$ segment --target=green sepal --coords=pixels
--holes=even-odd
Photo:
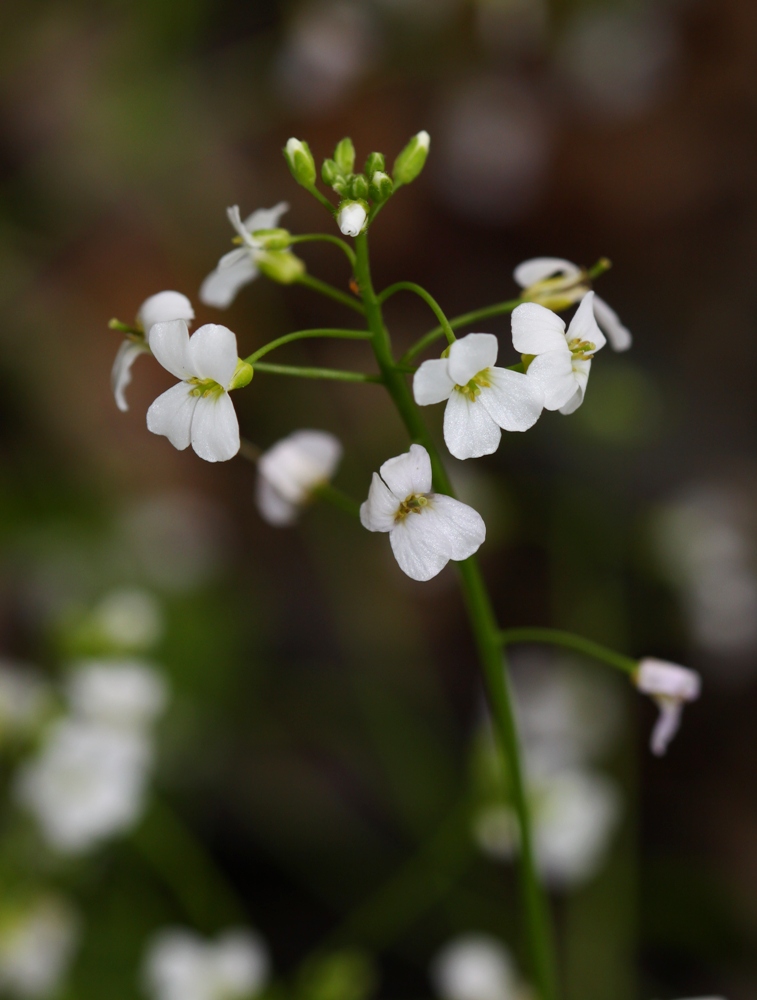
[[[269,250],[283,250],[289,247],[291,243],[291,234],[288,230],[281,228],[255,230],[252,234],[253,238],[261,243],[264,249]]]
[[[306,271],[305,262],[289,251],[272,250],[262,252],[256,256],[256,262],[261,272],[270,279],[280,284],[291,284],[298,280]]]
[[[421,131],[411,139],[395,160],[392,173],[395,186],[411,183],[421,172],[425,164],[429,149],[430,141],[429,134],[425,131]]]
[[[369,184],[364,174],[357,174],[352,177],[350,184],[350,194],[353,199],[364,201],[368,198],[369,192]]]
[[[344,176],[352,173],[354,169],[355,157],[355,150],[351,138],[345,137],[337,144],[334,154],[334,160],[339,170]]]
[[[295,180],[304,187],[311,188],[315,185],[316,177],[316,168],[314,159],[307,143],[292,137],[288,141],[283,151],[286,161]]]
[[[241,388],[247,385],[251,382],[254,373],[253,366],[240,358],[237,363],[233,377],[229,385],[229,390]]]
[[[536,356],[537,355],[523,354],[521,355],[523,367],[524,372],[527,372],[529,366]]]
[[[383,171],[378,171],[373,174],[369,187],[369,193],[371,198],[375,201],[382,202],[389,198],[393,192],[394,186],[392,179]]]
[[[333,159],[325,159],[322,165],[321,176],[324,184],[330,187],[334,186],[335,182],[342,177],[337,164]]]
[[[371,152],[366,161],[364,171],[367,177],[371,179],[376,172],[381,172],[385,171],[385,158],[383,154],[378,152]]]

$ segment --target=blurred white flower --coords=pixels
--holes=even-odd
[[[573,303],[580,301],[589,290],[588,279],[585,271],[569,261],[559,258],[542,257],[526,260],[517,266],[512,276],[522,289],[522,298],[542,305],[548,308],[564,308]],[[612,348],[617,351],[626,351],[632,345],[632,334],[621,322],[614,310],[595,293],[593,300],[594,318],[607,337]]]
[[[391,547],[401,569],[414,580],[425,581],[437,575],[450,560],[463,560],[476,552],[485,539],[485,525],[479,514],[472,508],[448,496],[432,492],[432,472],[428,452],[421,445],[413,444],[407,453],[386,461],[373,476],[368,498],[360,507],[361,524],[370,531],[389,532]]]
[[[237,233],[242,246],[227,253],[220,260],[215,270],[206,277],[201,286],[199,294],[200,299],[204,304],[221,309],[227,308],[231,304],[240,288],[255,279],[260,274],[257,262],[264,249],[263,242],[254,238],[253,233],[258,231],[276,228],[282,215],[288,210],[289,205],[283,201],[269,209],[259,209],[242,221],[238,205],[227,209],[227,214],[232,225]]]
[[[141,651],[149,649],[160,637],[163,630],[163,621],[160,605],[154,595],[147,591],[139,588],[120,588],[107,594],[92,611],[92,625],[100,636],[117,649],[129,651]]]
[[[660,714],[651,738],[651,750],[659,757],[666,752],[668,746],[680,727],[683,708],[684,704],[697,699],[701,691],[701,683],[699,675],[694,671],[676,664],[652,658],[645,658],[640,661],[634,680],[640,691],[653,697],[659,708]]]
[[[209,462],[227,461],[236,455],[240,447],[239,423],[228,391],[238,386],[239,362],[236,337],[227,327],[209,323],[199,329],[190,337],[184,321],[154,324],[149,335],[150,349],[160,364],[181,381],[156,399],[147,411],[147,427],[153,433],[166,436],[178,450],[184,450],[191,444],[197,455]]]
[[[584,297],[567,330],[564,321],[549,309],[535,303],[523,303],[512,312],[512,338],[515,349],[524,356],[532,356],[526,375],[540,386],[544,394],[544,407],[549,410],[557,410],[566,415],[572,413],[582,404],[594,355],[607,342],[595,320],[593,309],[594,292],[588,292]]]
[[[79,919],[70,904],[60,897],[46,895],[38,897],[31,905],[15,911],[0,913],[0,992],[17,998],[46,998],[58,991],[66,974],[79,938]]]
[[[367,217],[367,212],[365,206],[359,202],[354,201],[344,203],[340,206],[337,217],[337,223],[339,228],[343,235],[354,237],[358,236],[365,224]]]
[[[0,660],[0,742],[7,737],[13,738],[33,732],[42,722],[51,701],[51,693],[49,685],[30,669],[22,665]]]
[[[67,691],[69,702],[75,715],[81,719],[111,727],[138,730],[152,723],[165,708],[168,698],[167,686],[163,677],[154,669],[140,660],[94,660],[77,662],[68,680]]]
[[[520,1000],[525,994],[510,953],[496,938],[483,934],[468,934],[456,938],[447,944],[433,959],[430,969],[430,975],[437,994],[444,1000]]]
[[[143,972],[145,987],[152,1000],[249,1000],[262,990],[268,978],[269,968],[268,952],[263,942],[257,935],[246,929],[234,929],[225,932],[213,942],[206,941],[191,931],[178,928],[159,931],[149,945]]]
[[[329,481],[334,474],[342,456],[342,445],[335,436],[326,432],[314,430],[300,430],[292,433],[268,449],[259,459],[256,489],[256,501],[260,514],[268,523],[279,526],[290,525],[296,520],[301,508],[308,503],[315,488]]]
[[[122,343],[116,355],[111,374],[111,382],[117,406],[123,413],[129,409],[125,396],[125,391],[132,379],[131,370],[136,358],[142,353],[149,353],[147,338],[153,323],[183,319],[189,326],[194,318],[194,311],[188,298],[182,294],[174,291],[164,291],[150,297],[142,303],[137,316],[137,325],[143,334],[129,334]]]
[[[444,419],[444,438],[450,453],[457,458],[464,459],[491,454],[496,451],[501,439],[501,428],[510,431],[525,431],[533,425],[541,414],[544,398],[542,388],[526,375],[495,366],[498,350],[498,340],[493,334],[471,333],[449,345],[447,357],[424,361],[415,373],[413,384],[414,398],[419,405],[429,405],[447,400]]]

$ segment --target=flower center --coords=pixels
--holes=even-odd
[[[487,388],[491,386],[491,382],[489,378],[489,368],[479,371],[466,385],[455,385],[455,390],[465,396],[471,401],[475,401],[480,394],[482,388]]]
[[[193,387],[190,393],[191,395],[203,398],[213,396],[219,397],[225,390],[223,386],[211,379],[201,379],[194,377],[187,380],[187,384]]]
[[[410,514],[420,514],[424,508],[428,506],[430,502],[429,496],[424,494],[411,494],[402,501],[395,515],[395,522],[401,522]]]
[[[582,340],[579,338],[574,338],[567,343],[574,360],[591,360],[596,350],[596,346],[593,342]]]
[[[578,275],[572,276],[560,275],[538,281],[524,289],[521,294],[522,300],[535,302],[553,310],[562,310],[580,300],[590,289],[588,277],[584,271]]]

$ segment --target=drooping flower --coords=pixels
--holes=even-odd
[[[249,1000],[262,990],[268,978],[269,962],[267,949],[259,936],[246,929],[230,929],[211,942],[205,940],[193,932],[179,928],[169,928],[158,933],[150,944],[145,960],[143,976],[146,990],[153,1000]]]
[[[53,895],[41,895],[20,907],[0,912],[0,990],[3,994],[32,1000],[45,998],[57,993],[65,976],[79,938],[79,918],[66,899]]]
[[[522,298],[542,305],[551,309],[563,309],[581,300],[591,288],[587,272],[571,262],[561,258],[543,257],[526,260],[516,267],[513,277],[523,290]],[[620,320],[617,314],[605,301],[595,294],[593,301],[594,316],[615,351],[625,351],[632,346],[632,335]]]
[[[279,441],[261,456],[258,463],[258,476],[256,488],[256,501],[260,514],[268,523],[279,526],[291,525],[296,520],[301,508],[308,503],[316,487],[329,481],[335,472],[342,455],[342,446],[338,439],[330,433],[314,430],[298,430]]]
[[[260,272],[259,263],[266,251],[264,240],[256,239],[253,234],[260,231],[274,229],[290,206],[285,202],[281,202],[269,209],[259,209],[242,221],[238,205],[228,208],[227,215],[242,245],[224,255],[220,260],[215,270],[206,277],[200,288],[200,299],[204,304],[221,309],[227,308],[231,304],[240,288],[255,279]]]
[[[162,366],[182,381],[165,392],[154,401],[147,412],[147,427],[151,432],[166,436],[177,449],[182,450],[191,445],[198,456],[212,462],[228,460],[238,453],[240,445],[239,424],[228,391],[247,384],[252,376],[252,368],[238,358],[236,337],[227,327],[213,324],[204,325],[190,337],[184,321],[155,324],[150,331],[149,340],[150,349]]]
[[[158,672],[142,660],[86,660],[75,664],[67,685],[68,700],[74,712],[79,718],[111,727],[138,731],[155,721],[156,717],[165,709],[168,698],[166,682]]]
[[[606,340],[595,320],[593,310],[594,292],[587,292],[567,330],[564,321],[552,311],[536,303],[523,303],[512,312],[512,335],[514,348],[523,355],[528,365],[527,376],[543,389],[545,408],[569,415],[582,404],[594,354],[605,345]]]
[[[413,443],[408,452],[386,461],[373,476],[368,498],[360,507],[361,524],[370,531],[389,532],[391,547],[401,569],[414,580],[425,581],[437,575],[450,560],[463,560],[475,553],[485,539],[486,527],[480,515],[472,508],[448,496],[432,492],[432,473],[429,455],[424,447]]]
[[[438,996],[444,1000],[524,1000],[528,993],[519,981],[514,961],[508,949],[492,936],[479,933],[462,935],[452,940],[434,957],[430,969],[430,975]]]
[[[345,201],[340,206],[337,216],[337,223],[339,228],[343,235],[354,237],[358,236],[363,229],[367,218],[367,211],[365,205],[359,201]]]
[[[125,391],[132,379],[131,370],[136,359],[139,355],[150,351],[147,340],[151,328],[155,323],[176,320],[184,320],[189,326],[194,318],[194,310],[188,298],[182,294],[174,291],[164,291],[152,296],[143,302],[138,312],[134,331],[127,334],[118,351],[111,371],[111,382],[117,406],[123,412],[128,411],[128,404],[125,397]]]
[[[698,699],[701,691],[701,679],[695,671],[673,663],[653,658],[644,658],[640,662],[634,678],[636,685],[641,692],[650,695],[657,704],[660,714],[651,737],[651,748],[653,753],[659,756],[664,755],[668,746],[680,727],[684,703]]]
[[[451,455],[463,459],[492,454],[500,443],[502,429],[510,431],[525,431],[537,421],[544,404],[544,394],[539,382],[521,373],[494,366],[498,351],[498,341],[494,335],[486,333],[471,333],[449,345],[447,357],[423,362],[414,376],[413,389],[416,402],[420,405],[428,405],[448,400],[444,418],[444,438]]]

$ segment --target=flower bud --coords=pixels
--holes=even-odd
[[[306,270],[304,262],[291,252],[278,250],[261,252],[256,258],[256,262],[261,272],[270,279],[282,284],[290,284],[296,281]]]
[[[253,366],[240,358],[237,363],[235,371],[229,386],[229,390],[241,388],[249,384],[253,377],[254,371]]]
[[[344,175],[353,173],[355,158],[355,150],[351,139],[347,136],[337,144],[334,154],[334,160],[340,172]]]
[[[393,179],[396,187],[410,183],[419,175],[423,168],[429,151],[430,139],[428,132],[421,131],[411,139],[395,160],[393,168]]]
[[[385,159],[383,154],[378,152],[372,152],[368,157],[365,164],[364,172],[369,179],[377,172],[385,170]]]
[[[322,165],[321,177],[324,184],[331,187],[341,178],[341,174],[337,165],[333,159],[325,159]]]
[[[362,174],[357,174],[352,177],[350,184],[350,194],[353,199],[360,200],[365,200],[368,198],[369,188],[367,178]]]
[[[393,194],[394,186],[390,177],[382,171],[376,171],[372,176],[369,188],[370,197],[375,201],[384,201]]]
[[[345,201],[340,205],[337,217],[337,223],[342,234],[355,237],[363,230],[367,220],[367,209],[365,205],[358,201]]]
[[[296,181],[306,188],[312,188],[316,180],[316,169],[314,159],[307,143],[290,137],[283,152],[290,170]]]

